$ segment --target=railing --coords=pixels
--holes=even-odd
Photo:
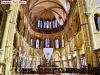
[[[100,67],[96,67],[86,68],[79,68],[81,69],[73,68],[65,68],[51,67],[41,67],[40,69],[34,70],[32,68],[28,69],[29,68],[23,68],[20,70],[20,74],[52,74],[65,73],[70,73],[73,74],[71,73],[85,74],[99,75],[100,75]]]
[[[65,25],[61,26],[60,26],[56,28],[41,28],[33,27],[33,31],[34,30],[40,33],[47,33],[45,34],[55,33],[63,30]]]

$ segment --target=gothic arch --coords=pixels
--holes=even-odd
[[[83,34],[81,33],[79,33],[76,38],[76,48],[81,48],[84,42]]]
[[[0,10],[4,11],[4,9],[2,5],[0,5]]]
[[[66,55],[66,50],[64,48],[62,51],[62,55],[66,56],[64,55]]]
[[[100,15],[100,7],[96,7],[93,11],[93,15],[96,14]]]
[[[53,55],[54,59],[55,57],[57,61],[60,60],[60,55],[61,55],[59,51],[55,51]]]

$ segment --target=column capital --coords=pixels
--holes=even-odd
[[[0,54],[3,54],[3,51],[5,50],[0,49]]]
[[[85,12],[86,16],[90,17],[91,13],[92,12]]]
[[[82,48],[76,48],[75,52],[76,51],[82,50]]]

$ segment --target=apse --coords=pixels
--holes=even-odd
[[[63,1],[59,0],[36,0],[32,1],[34,0],[29,0],[25,9],[26,9],[25,12],[26,10],[25,14],[27,14],[27,16],[31,24],[32,29],[37,32],[42,33],[48,34],[52,33],[56,33],[61,31],[64,30],[64,26],[65,27],[67,22],[68,16],[70,9],[70,3],[68,1],[64,0]]]

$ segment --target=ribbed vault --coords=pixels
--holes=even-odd
[[[52,20],[56,19],[58,23],[59,24],[63,24],[64,26],[64,24],[66,21],[69,13],[70,7],[70,3],[66,0],[28,0],[27,4],[24,9],[25,9],[25,14],[27,17],[31,25],[32,23],[33,27],[33,30],[40,32],[43,32],[43,31],[38,30],[35,28],[36,22],[34,22],[40,19],[45,20],[47,20],[48,19],[52,21]],[[63,27],[61,29],[60,26],[58,26],[57,30],[56,28],[54,32],[57,32],[63,29]],[[44,30],[44,34],[45,32],[50,33],[51,30],[52,32],[52,30],[51,28],[48,32],[47,30],[45,31]]]

